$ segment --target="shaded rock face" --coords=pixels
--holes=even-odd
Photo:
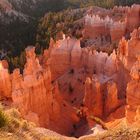
[[[140,25],[140,5],[132,5],[132,7],[130,8],[128,8],[127,17],[126,21],[127,23],[127,30],[132,32],[134,29],[139,27]]]
[[[92,44],[96,46],[97,44],[96,39],[99,38],[98,42],[102,43],[100,44],[112,43],[116,43],[124,36],[129,39],[129,35],[132,31],[140,26],[140,5],[135,5],[135,4],[130,7],[126,6],[127,7],[115,7],[111,10],[107,11],[93,12],[88,13],[85,17],[85,24],[83,33],[83,37],[87,39],[92,39],[94,43]],[[116,15],[120,15],[120,17],[118,16]]]
[[[108,16],[107,16],[103,19],[101,18],[97,15],[87,15],[85,18],[85,28],[83,36],[86,38],[93,38],[93,39],[98,37],[101,36],[110,37],[110,41],[119,41],[124,34],[125,36],[126,24],[125,22],[121,22],[113,21],[113,19],[112,19]]]
[[[71,68],[73,68],[80,67],[80,63],[81,55],[82,51],[80,46],[80,42],[79,40],[67,38],[68,39],[65,39],[58,41],[54,44],[53,44],[51,49],[50,47],[50,57],[49,59],[50,67],[52,74],[52,79],[55,79],[60,76]]]

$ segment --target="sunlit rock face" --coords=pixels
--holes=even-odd
[[[84,100],[84,104],[87,109],[87,117],[94,116],[96,116],[105,120],[108,120],[108,117],[112,120],[116,118],[122,118],[120,117],[124,116],[124,111],[118,113],[116,116],[113,116],[113,113],[115,114],[115,112],[125,104],[125,99],[119,99],[118,90],[118,88],[115,82],[106,79],[106,81],[99,81],[101,80],[96,78],[98,77],[96,77],[92,79],[92,80],[88,78],[86,82],[86,88]],[[112,116],[111,118],[109,117],[111,114]],[[124,110],[124,108],[122,109]],[[90,121],[89,122],[90,124]]]
[[[77,117],[74,109],[68,104],[63,100],[60,94],[59,89],[57,82],[56,81],[53,85],[51,82],[51,73],[49,68],[45,69],[42,69],[41,65],[39,64],[39,60],[37,59],[35,54],[34,52],[35,48],[33,47],[28,47],[26,50],[26,56],[27,62],[25,66],[23,75],[20,74],[18,69],[14,70],[13,74],[12,75],[12,95],[13,105],[17,107],[25,118],[28,120],[33,121],[38,125],[54,130],[62,134],[64,134],[69,135],[73,128],[73,123],[78,120],[78,117]]]
[[[102,117],[103,113],[103,93],[101,91],[101,85],[99,81],[95,78],[94,80],[93,78],[93,82],[90,78],[87,78],[85,88],[86,86],[85,91],[86,89],[85,93],[84,104],[86,108],[87,106],[89,115],[93,115],[95,116]]]
[[[62,40],[60,40],[55,43],[51,44],[53,46],[50,49],[50,57],[49,59],[50,67],[52,75],[52,79],[56,79],[57,78],[67,71],[71,68],[76,68],[80,67],[81,54],[82,52],[80,45],[80,41],[75,39],[72,39],[68,37],[69,38],[65,38]]]
[[[7,97],[7,98],[11,97],[11,80],[10,75],[8,71],[8,69],[4,68],[3,62],[1,60],[0,62],[0,98]]]
[[[138,119],[139,114],[139,110],[140,102],[139,103],[140,97],[140,82],[139,84],[140,76],[140,56],[138,56],[138,60],[137,61],[132,68],[131,71],[130,75],[131,75],[132,80],[128,83],[127,92],[127,101],[126,116],[128,123],[131,124],[137,121],[139,121],[139,117]]]
[[[109,117],[114,120],[115,118],[109,116],[114,114],[120,108],[124,105],[125,96],[121,96],[125,90],[121,87],[125,87],[125,79],[120,81],[121,76],[124,71],[122,65],[119,64],[117,55],[115,51],[109,56],[105,53],[93,51],[89,48],[81,48],[78,40],[70,38],[65,38],[56,42],[55,43],[52,39],[50,48],[47,50],[45,50],[43,55],[39,60],[36,56],[34,46],[29,46],[26,50],[26,63],[22,74],[21,75],[19,69],[15,69],[11,75],[9,74],[7,69],[6,69],[1,66],[1,74],[5,73],[9,76],[4,76],[4,78],[11,77],[11,80],[8,79],[11,86],[9,94],[13,102],[12,105],[18,108],[21,113],[25,119],[35,122],[37,125],[42,126],[48,128],[65,135],[71,135],[75,130],[75,125],[81,127],[86,124],[89,128],[96,124],[91,122],[88,118],[93,115],[101,118],[105,120]],[[82,108],[85,110],[85,115],[79,117],[76,111]],[[82,120],[86,118],[88,119],[82,123]],[[3,86],[0,89],[7,88]],[[1,93],[1,95],[6,96],[5,94]],[[121,116],[117,115],[117,119]],[[122,117],[123,113],[120,113]]]
[[[140,36],[140,27],[139,29],[135,29],[132,33],[131,35],[131,39],[127,41],[123,38],[120,42],[119,49],[119,55],[120,59],[123,63],[127,70],[128,68],[129,72],[136,61],[137,59],[137,55],[139,55],[140,51],[140,40],[139,42]]]

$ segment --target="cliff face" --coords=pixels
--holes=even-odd
[[[102,44],[104,41],[104,39],[113,42],[117,42],[124,36],[128,37],[129,36],[128,34],[132,32],[135,29],[139,27],[140,23],[140,14],[139,16],[140,10],[140,5],[134,5],[130,7],[115,7],[111,10],[108,12],[106,18],[102,12],[99,12],[89,13],[85,16],[85,25],[83,35],[86,38],[94,39],[98,38],[102,38],[101,39]],[[121,15],[121,18],[116,15]],[[101,13],[103,14],[101,15],[100,13]]]
[[[111,40],[109,41],[119,41],[124,34],[125,36],[126,24],[125,22],[115,21],[108,16],[103,19],[101,18],[97,15],[87,15],[85,18],[85,27],[84,34],[83,34],[85,38],[95,38],[101,36],[111,37],[110,38]]]
[[[50,56],[49,60],[48,60],[50,64],[50,68],[52,73],[52,79],[55,79],[63,74],[71,68],[80,67],[81,51],[82,51],[80,46],[80,42],[79,40],[67,38],[68,39],[64,39],[56,42],[57,43],[52,44],[52,48],[50,48]]]
[[[131,70],[131,74],[130,72],[132,80],[128,83],[127,92],[127,105],[128,103],[126,110],[126,117],[129,124],[131,124],[135,122],[139,121],[139,110],[140,102],[139,104],[140,96],[140,82],[139,84],[140,74],[139,70],[140,68],[140,58],[138,55],[138,59],[137,61],[134,65]]]
[[[139,29],[135,29],[131,34],[131,39],[127,41],[123,38],[121,42],[120,40],[119,51],[120,54],[119,55],[120,59],[123,63],[127,70],[128,68],[129,72],[136,61],[137,59],[137,54],[138,56],[140,52],[139,48],[140,44],[139,40],[140,36],[139,38],[140,27]]]
[[[11,96],[11,84],[10,73],[9,75],[8,70],[3,67],[3,63],[1,61],[0,63],[0,98],[7,97],[7,98]]]
[[[132,32],[134,29],[139,27],[140,23],[140,13],[139,15],[140,11],[140,6],[138,5],[134,5],[130,8],[128,8],[127,17],[126,22],[127,20],[127,30]]]
[[[39,65],[39,61],[36,57],[34,52],[35,48],[29,47],[26,50],[27,62],[25,66],[23,75],[20,75],[19,71],[18,69],[13,72],[12,77],[12,95],[13,105],[19,108],[20,112],[22,113],[25,118],[31,121],[35,120],[35,123],[38,119],[38,124],[56,131],[62,134],[66,134],[69,135],[70,131],[71,133],[73,127],[72,126],[75,121],[77,121],[75,110],[68,104],[64,101],[60,94],[59,89],[57,82],[56,82],[52,85],[51,78],[51,73],[49,67],[45,69],[44,70],[40,64]]]

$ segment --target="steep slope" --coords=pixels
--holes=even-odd
[[[0,3],[0,15],[1,19],[0,17],[1,24],[11,24],[9,23],[13,22],[18,19],[24,22],[28,22],[29,18],[28,20],[28,16],[20,12],[15,10],[14,7],[9,1],[5,0],[1,0]]]

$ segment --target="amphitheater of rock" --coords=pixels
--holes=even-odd
[[[8,71],[8,67],[5,61],[0,61],[0,98],[3,103],[18,108],[24,118],[35,123],[40,126],[53,130],[61,134],[72,136],[80,136],[93,127],[96,123],[89,118],[92,116],[100,117],[104,122],[109,122],[118,119],[125,118],[128,125],[140,122],[140,65],[140,28],[138,28],[140,24],[140,5],[134,5],[131,7],[116,7],[110,12],[106,11],[106,17],[100,15],[105,12],[98,12],[94,15],[91,10],[85,17],[85,24],[83,32],[83,37],[86,38],[94,39],[98,37],[109,37],[111,42],[115,41],[119,41],[118,49],[113,51],[113,53],[109,55],[103,52],[98,52],[89,47],[80,48],[80,40],[68,37],[65,37],[61,40],[55,41],[51,38],[49,50],[45,50],[43,55],[38,57],[35,53],[35,47],[29,45],[26,50],[26,62],[23,73],[21,75],[19,69],[15,69],[11,75]],[[115,19],[111,18],[111,12],[120,13],[125,15],[124,21],[118,21]]]

